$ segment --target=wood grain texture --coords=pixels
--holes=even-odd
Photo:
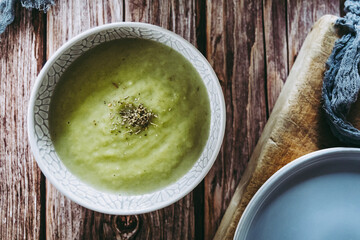
[[[227,117],[225,138],[219,155],[213,167],[205,179],[205,226],[204,233],[205,239],[211,239],[214,235],[222,217],[228,205],[245,168],[266,121],[265,75],[263,26],[262,21],[262,1],[209,1],[207,3],[207,57],[214,69],[220,81],[225,97]]]
[[[267,105],[269,114],[273,111],[273,107],[283,86],[285,79],[295,60],[305,38],[315,21],[325,14],[330,13],[337,15],[340,13],[341,1],[335,0],[321,1],[281,1],[263,0],[263,18],[265,42],[266,66],[266,79]],[[232,222],[231,217],[239,202],[244,188],[246,176],[243,176],[240,183],[244,187],[238,186],[227,211],[216,234],[216,239],[220,239],[224,236],[224,232]]]
[[[239,182],[250,178],[250,174],[244,171],[265,124],[267,115],[274,111],[274,105],[284,84],[287,75],[295,61],[305,37],[315,21],[325,14],[343,15],[344,0],[311,1],[289,0],[276,1],[272,0],[239,1],[233,0],[194,0],[190,1],[140,0],[92,0],[83,1],[60,0],[50,10],[47,17],[37,11],[30,11],[16,7],[16,19],[0,37],[0,188],[0,239],[85,239],[212,239],[226,208],[235,210],[240,199],[239,193],[245,188],[236,188]],[[26,129],[26,109],[31,87],[46,58],[50,57],[65,41],[85,30],[101,24],[123,20],[147,22],[172,30],[182,36],[196,46],[207,58],[216,71],[224,92],[226,102],[227,118],[225,140],[217,160],[203,183],[183,199],[164,209],[153,213],[126,217],[101,214],[86,209],[72,202],[57,191],[52,185],[45,181],[33,158],[28,145]],[[351,117],[356,126],[360,126],[357,112],[353,110]],[[292,151],[284,152],[285,160],[295,156]],[[310,132],[300,132],[305,139],[311,135]],[[309,150],[314,148],[300,141]],[[297,126],[289,124],[289,129]]]
[[[125,21],[131,21],[144,22],[154,24],[170,30],[178,34],[190,42],[195,45],[197,44],[196,39],[197,30],[196,26],[197,22],[197,7],[200,7],[199,2],[195,0],[187,1],[180,1],[152,0],[136,0],[132,1],[125,1]]]
[[[288,62],[287,39],[287,30],[286,1],[263,0],[263,18],[265,41],[266,69],[267,102],[268,112],[271,113],[276,101],[285,82],[288,74]]]
[[[322,80],[325,69],[325,63],[331,53],[335,40],[338,38],[333,25],[337,17],[328,15],[321,18],[314,26],[312,31],[308,36],[305,41],[297,59],[293,66],[282,91],[257,145],[252,155],[245,173],[237,189],[229,209],[216,235],[216,239],[232,239],[239,220],[245,208],[255,193],[268,178],[283,166],[301,156],[316,150],[342,145],[332,135],[323,115],[321,104],[321,96]]]
[[[326,14],[330,14],[338,16],[340,15],[340,0],[309,1],[293,0],[287,0],[287,15],[288,37],[288,62],[289,68],[291,68],[296,58],[304,40],[307,35],[310,31],[314,23],[321,17]]]
[[[0,37],[0,151],[0,239],[38,239],[42,236],[41,229],[41,203],[40,189],[45,180],[42,176],[40,171],[31,154],[27,138],[27,126],[26,122],[27,106],[30,94],[30,89],[34,81],[44,62],[43,46],[44,42],[43,36],[44,24],[43,14],[36,11],[30,11],[23,9],[16,5],[16,13],[18,17],[15,20]]]
[[[344,8],[344,4],[346,0],[340,0],[340,17],[344,17],[346,13],[345,14]]]
[[[200,11],[201,3],[197,1],[158,1],[137,1],[125,2],[125,21],[136,21],[154,24],[170,30],[178,34],[197,47],[199,44],[197,37],[201,35],[199,27],[201,20],[197,14]],[[200,188],[189,194],[176,203],[168,207],[155,212],[141,215],[142,225],[137,235],[137,239],[202,239],[202,232],[200,231],[195,231],[196,222],[202,224],[202,216],[198,216],[199,220],[195,218],[195,212],[203,212],[195,210],[195,203],[200,208],[204,207],[200,204],[203,193]],[[197,228],[201,230],[201,225]]]
[[[107,215],[91,211],[80,206],[65,197],[60,193],[47,181],[46,190],[46,233],[47,239],[121,239],[121,232],[119,228],[123,225],[120,217]],[[88,1],[69,1],[57,1],[55,6],[51,8],[47,15],[47,57],[51,56],[59,47],[69,39],[90,28],[99,25],[111,22],[123,21],[123,5],[122,1],[108,1],[104,0]]]

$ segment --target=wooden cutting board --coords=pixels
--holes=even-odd
[[[325,69],[325,63],[332,51],[335,40],[339,38],[333,24],[337,18],[336,16],[326,15],[316,22],[305,40],[297,58],[295,62],[256,147],[251,157],[246,170],[225,213],[214,239],[232,239],[234,235],[239,220],[245,208],[255,193],[267,179],[283,166],[301,156],[317,150],[342,145],[331,133],[323,115],[321,97],[322,80]],[[360,111],[351,111],[350,121],[357,127],[360,119]],[[358,101],[352,109],[356,109],[360,105]]]

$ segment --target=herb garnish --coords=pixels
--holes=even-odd
[[[137,106],[131,103],[127,103],[124,107],[119,113],[122,119],[121,125],[132,126],[136,130],[135,134],[139,133],[147,127],[151,122],[152,118],[156,117],[156,115],[154,114],[146,108],[145,108],[143,104],[141,103]]]
[[[158,126],[151,121],[158,116],[151,111],[147,109],[142,103],[138,103],[138,99],[135,97],[135,103],[128,101],[129,96],[124,98],[124,101],[114,101],[107,106],[113,111],[110,114],[110,119],[112,120],[112,124],[113,128],[111,130],[112,133],[116,132],[120,132],[118,128],[127,128],[127,133],[132,134],[138,134],[147,129],[149,125]]]

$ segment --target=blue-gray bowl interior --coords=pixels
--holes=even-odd
[[[286,240],[322,239],[331,240],[360,239],[360,149],[335,148],[312,153],[293,162],[276,173],[257,193],[249,204],[240,221],[234,239],[239,240]]]

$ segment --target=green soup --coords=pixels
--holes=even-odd
[[[52,97],[50,109],[50,126],[51,136],[57,153],[68,169],[81,180],[100,190],[111,192],[129,194],[138,194],[152,191],[174,182],[191,168],[200,155],[207,141],[210,125],[210,107],[206,89],[197,72],[183,56],[170,48],[154,41],[135,39],[123,39],[104,43],[90,50],[76,60],[63,74]]]

